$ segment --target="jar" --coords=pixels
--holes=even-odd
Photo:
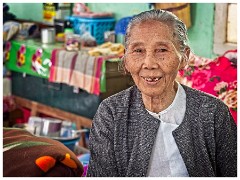
[[[74,34],[68,34],[66,35],[65,44],[65,49],[69,51],[76,51],[80,50],[81,44],[81,40],[80,35]]]
[[[41,39],[43,44],[51,44],[55,43],[55,34],[56,36],[55,31],[55,29],[53,28],[45,28],[41,30]]]

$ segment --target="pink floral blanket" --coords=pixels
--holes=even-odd
[[[237,50],[229,50],[222,55],[215,59],[209,59],[197,56],[193,54],[190,57],[189,63],[187,67],[179,72],[178,78],[177,78],[179,82],[188,86],[205,92],[213,95],[217,97],[223,101],[229,108],[231,112],[236,123],[237,123]]]

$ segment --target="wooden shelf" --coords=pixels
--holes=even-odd
[[[28,100],[28,99],[13,95],[15,101],[18,106],[27,108],[31,110],[31,116],[38,116],[40,112],[41,113],[61,120],[67,120],[75,123],[78,130],[82,129],[83,128],[91,128],[92,124],[92,119],[91,119],[78,115],[68,112],[55,108],[39,103],[35,101]],[[83,133],[82,132],[81,137],[82,137],[79,143],[80,143],[81,146],[86,147],[85,134]]]

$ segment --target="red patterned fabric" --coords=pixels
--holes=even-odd
[[[205,92],[213,95],[217,97],[223,101],[229,108],[236,123],[237,123],[237,50],[229,50],[219,57],[213,60],[197,56],[192,54],[190,57],[189,65],[183,70],[179,72],[178,80],[179,82],[188,86]]]

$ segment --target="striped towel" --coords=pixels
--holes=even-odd
[[[99,95],[100,93],[100,81],[102,64],[104,59],[101,57],[97,57],[89,56],[87,52],[88,51],[80,51],[76,52],[72,51],[68,51],[60,49],[53,49],[51,57],[52,65],[50,69],[50,74],[49,81],[52,82],[65,83],[72,86],[81,88],[81,89],[85,90],[89,93]]]

